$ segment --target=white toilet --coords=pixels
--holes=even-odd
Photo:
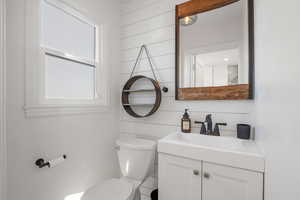
[[[117,144],[118,155],[121,171],[123,176],[119,179],[111,179],[100,184],[98,184],[86,191],[81,200],[139,200],[140,198],[139,187],[147,177],[150,168],[154,163],[156,144],[154,141],[147,140],[141,139],[132,138],[128,139],[121,139],[117,140],[116,144]]]

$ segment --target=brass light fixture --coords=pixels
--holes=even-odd
[[[180,19],[180,24],[183,26],[188,26],[194,24],[197,20],[197,15],[192,15],[194,16],[187,16]]]

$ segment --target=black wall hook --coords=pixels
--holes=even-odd
[[[167,93],[169,89],[167,87],[163,87],[162,90],[163,92]]]
[[[49,162],[45,162],[45,160],[41,158],[37,160],[36,159],[35,165],[39,167],[40,168],[42,168],[48,166],[50,169],[50,163]]]

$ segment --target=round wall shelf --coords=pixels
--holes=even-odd
[[[141,118],[150,116],[155,113],[158,109],[161,103],[161,89],[159,83],[153,79],[145,76],[139,75],[132,77],[128,80],[123,88],[122,95],[122,104],[126,112],[130,115],[136,118]],[[130,94],[135,93],[141,93],[144,92],[154,92],[155,94],[155,102],[150,104],[151,103],[130,103],[129,98]],[[153,87],[152,89],[131,89],[134,84],[139,80],[142,80],[140,79],[145,79],[150,81],[152,83]],[[151,111],[146,114],[139,114],[134,111],[133,107],[151,107]]]

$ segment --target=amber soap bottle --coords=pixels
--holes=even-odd
[[[181,131],[184,133],[191,133],[191,121],[190,117],[188,113],[188,109],[185,109],[185,112],[181,120]]]

